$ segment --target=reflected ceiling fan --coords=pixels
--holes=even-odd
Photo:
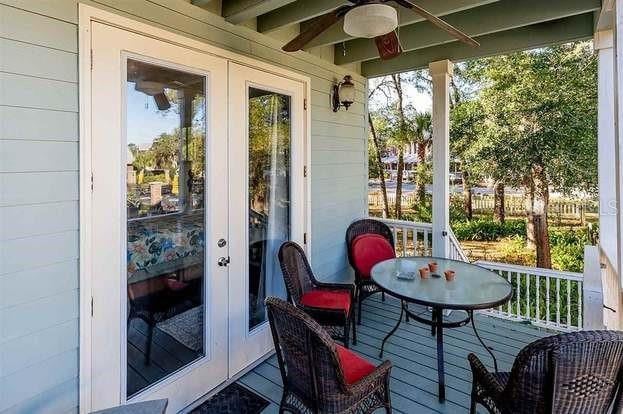
[[[330,12],[315,19],[309,28],[283,46],[282,50],[289,52],[297,51],[305,47],[308,43],[334,24],[344,19],[344,31],[354,37],[374,38],[381,59],[390,59],[399,55],[402,51],[397,34],[395,30],[398,26],[397,9],[388,4],[389,0],[349,0],[352,5],[343,5]],[[399,6],[409,9],[423,17],[434,25],[448,33],[460,41],[474,47],[478,47],[479,43],[469,36],[408,0],[392,0]]]

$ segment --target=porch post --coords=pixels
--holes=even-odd
[[[623,135],[623,43],[622,39],[623,33],[623,0],[614,0],[614,28],[613,32],[614,46],[614,54],[613,75],[615,119],[614,123],[615,129],[615,157],[616,189],[615,208],[618,226],[617,227],[617,265],[615,266],[620,278],[623,278],[623,254],[622,250],[623,244],[623,215],[621,211],[621,196],[623,192],[623,145],[621,145],[620,140]]]
[[[615,269],[619,268],[618,238],[619,228],[617,213],[617,158],[614,84],[615,86],[613,30],[603,30],[595,33],[594,40],[594,47],[598,55],[598,165],[600,244],[604,252]]]
[[[453,63],[448,60],[429,63],[429,70],[432,78],[433,88],[432,98],[433,162],[432,218],[432,233],[433,255],[439,257],[449,257],[449,242],[448,231],[450,227],[449,216],[449,133],[450,78],[453,72]]]

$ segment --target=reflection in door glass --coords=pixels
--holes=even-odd
[[[131,396],[204,355],[204,259],[205,153],[205,77],[128,59],[127,68],[127,165],[123,166],[127,179],[127,292],[128,296],[127,323],[127,395]]]
[[[290,97],[285,95],[249,87],[249,167],[248,187],[249,207],[249,330],[266,320],[264,301],[266,296],[285,296],[282,275],[276,258],[279,245],[290,238],[290,146],[291,130]]]

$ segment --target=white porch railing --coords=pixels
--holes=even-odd
[[[562,331],[569,331],[583,329],[583,277],[581,273],[568,272],[492,262],[479,261],[474,263],[498,273],[509,281],[513,286],[513,296],[509,302],[495,309],[487,311],[490,315],[510,320],[530,322],[536,325]],[[426,223],[376,218],[389,226],[394,235],[397,255],[401,257],[408,256],[427,256],[432,254],[432,223]],[[456,260],[469,261],[454,233],[449,231],[450,249],[449,258]]]
[[[477,261],[476,264],[496,272],[507,279],[513,286],[513,295],[510,301],[495,309],[488,310],[487,313],[506,319],[524,321],[528,321],[535,325],[563,331],[570,331],[582,329],[583,325],[583,275],[579,273],[483,261]]]

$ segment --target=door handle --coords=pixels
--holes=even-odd
[[[229,256],[227,257],[220,257],[217,262],[218,265],[222,267],[227,267],[230,262],[230,258]]]

